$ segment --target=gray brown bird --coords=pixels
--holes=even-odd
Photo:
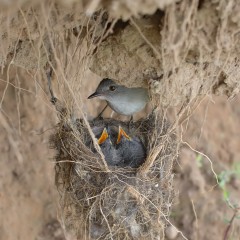
[[[106,78],[100,82],[95,92],[88,97],[88,99],[94,98],[97,97],[103,100],[106,100],[111,109],[115,111],[117,113],[128,116],[132,116],[136,113],[142,110],[146,105],[149,100],[148,90],[147,89],[138,87],[139,88],[130,88],[120,85],[116,83],[113,80]],[[106,109],[104,107],[104,109],[102,112]]]

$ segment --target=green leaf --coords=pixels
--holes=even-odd
[[[196,158],[197,165],[200,169],[203,165],[203,159],[202,155],[198,154]]]
[[[228,201],[229,199],[230,194],[229,193],[226,188],[223,190],[223,197],[225,201]]]

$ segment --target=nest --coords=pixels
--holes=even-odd
[[[173,178],[172,169],[173,163],[177,156],[177,146],[174,135],[170,133],[167,121],[157,112],[153,112],[148,118],[137,121],[131,127],[130,136],[138,137],[142,142],[146,151],[146,159],[137,165],[131,165],[119,166],[106,161],[91,129],[95,127],[103,128],[110,125],[112,127],[120,125],[124,128],[128,130],[128,125],[127,123],[111,119],[104,119],[94,120],[88,123],[81,119],[70,121],[62,118],[55,132],[50,138],[51,146],[57,150],[55,172],[56,170],[56,185],[61,196],[61,201],[62,211],[65,227],[75,233],[77,239],[164,239],[164,229],[168,223],[168,218],[170,209],[174,194],[172,183]]]

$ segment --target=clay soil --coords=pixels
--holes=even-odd
[[[10,82],[6,90],[6,75],[2,75],[0,86],[3,103],[3,110],[0,115],[0,147],[1,151],[0,168],[0,240],[29,240],[33,239],[40,240],[56,240],[69,239],[61,227],[61,219],[58,213],[58,194],[54,184],[54,151],[49,149],[48,138],[57,121],[56,114],[49,101],[45,80],[34,81],[24,72],[19,69],[15,69],[10,76]],[[223,196],[223,190],[217,186],[211,167],[210,160],[216,173],[232,171],[235,164],[240,162],[240,133],[239,122],[240,116],[239,97],[229,101],[222,97],[205,99],[189,119],[187,123],[183,124],[182,130],[179,134],[182,138],[183,143],[179,161],[175,168],[175,182],[177,193],[171,217],[172,223],[181,230],[188,239],[211,240],[223,239],[228,223],[234,212],[225,202]],[[233,173],[225,184],[232,203],[239,203],[240,193],[240,180],[238,175]],[[230,230],[231,239],[240,239],[240,220],[236,218]],[[86,96],[94,88],[98,78],[94,77],[92,84],[86,88]],[[171,239],[183,239],[179,234],[174,238],[174,231]],[[205,154],[210,158],[208,159],[200,154],[193,149]],[[171,237],[171,233],[167,235]]]

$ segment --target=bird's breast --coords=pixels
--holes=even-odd
[[[139,97],[133,96],[132,97],[130,93],[129,95],[125,95],[124,97],[115,97],[115,98],[108,101],[109,106],[116,112],[120,114],[129,116],[134,114],[140,111],[145,107],[146,103],[146,99]]]

